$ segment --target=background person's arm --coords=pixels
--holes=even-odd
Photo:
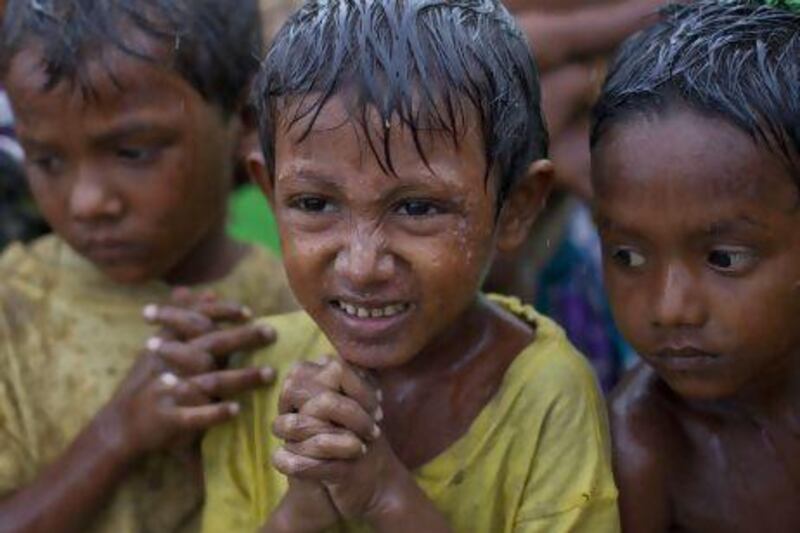
[[[516,13],[518,22],[532,43],[540,69],[544,72],[552,68],[566,63],[609,54],[630,35],[654,22],[658,15],[659,8],[667,3],[665,0],[628,0],[620,3],[610,3],[581,7],[575,6],[569,10],[547,11],[537,7],[538,2],[527,2],[532,7],[522,6]]]

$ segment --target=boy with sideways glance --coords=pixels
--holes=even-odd
[[[620,329],[644,360],[619,388],[612,402],[615,470],[620,487],[623,530],[634,532],[683,531],[711,532],[800,531],[800,230],[800,13],[750,0],[725,1],[702,1],[670,8],[661,22],[628,42],[617,57],[595,112],[592,155],[597,217],[604,245],[607,284]]]
[[[225,234],[225,203],[246,129],[241,116],[246,89],[259,64],[253,56],[261,45],[257,1],[238,1],[234,11],[227,0],[11,0],[6,4],[0,62],[3,83],[12,102],[31,190],[55,233],[28,246],[11,245],[0,258],[0,531],[166,532],[198,530],[203,494],[198,441],[202,430],[233,417],[238,406],[215,399],[266,385],[273,378],[269,369],[221,370],[229,353],[267,345],[275,332],[245,322],[251,314],[290,310],[293,301],[279,263],[263,252],[234,243]],[[174,285],[212,288],[220,297],[244,303],[253,311],[217,299],[180,296],[180,307],[148,305],[169,300]]]
[[[272,202],[281,232],[286,273],[304,312],[267,320],[278,332],[277,344],[246,359],[242,365],[275,365],[281,378],[280,387],[243,394],[241,415],[205,436],[204,455],[208,499],[204,514],[204,531],[465,531],[616,532],[619,526],[604,406],[591,370],[554,323],[513,299],[484,296],[478,291],[496,250],[510,250],[522,242],[546,198],[553,176],[540,108],[537,72],[526,41],[505,8],[497,0],[315,0],[307,3],[280,31],[259,74],[256,95],[265,157],[251,160],[252,172]]]

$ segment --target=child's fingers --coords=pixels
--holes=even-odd
[[[326,465],[326,461],[311,458],[296,454],[282,447],[277,450],[273,455],[272,460],[272,464],[278,471],[287,476],[303,479],[316,479],[324,470]]]
[[[147,341],[146,346],[149,351],[156,354],[162,358],[165,364],[176,372],[181,375],[194,375],[207,373],[215,370],[215,358],[209,353],[195,348],[189,344],[180,342],[166,341],[158,337],[153,337]]]
[[[215,323],[209,318],[200,312],[182,308],[169,306],[151,304],[145,307],[143,311],[144,318],[149,322],[154,324],[158,324],[176,333],[180,339],[191,339],[214,331],[216,327]]]
[[[181,407],[193,407],[200,406],[212,403],[210,397],[206,394],[198,387],[190,381],[180,378],[168,372],[161,375],[159,379],[163,382],[168,379],[171,380],[177,378],[177,383],[173,388],[171,393],[175,405]]]
[[[323,460],[358,460],[367,453],[367,446],[351,432],[344,433],[325,433],[311,437],[301,442],[288,442],[284,444],[283,448],[291,453],[308,458]]]
[[[352,433],[345,429],[316,418],[297,413],[291,413],[278,416],[273,423],[272,429],[275,436],[282,440],[289,442],[301,442],[318,435],[325,433]]]
[[[294,411],[300,410],[307,401],[328,389],[329,388],[315,381],[314,378],[321,368],[319,364],[308,362],[303,362],[295,365],[291,371],[287,374],[279,399],[279,414],[288,413]]]
[[[372,441],[380,434],[380,430],[375,420],[356,402],[352,399],[332,391],[327,390],[307,401],[300,411],[300,414],[317,418],[343,427],[353,432],[365,441]]]
[[[316,380],[331,389],[340,391],[357,402],[369,413],[376,415],[380,412],[380,396],[377,390],[351,366],[340,360],[336,359],[330,361],[316,376]]]
[[[253,319],[253,312],[247,307],[234,302],[218,301],[209,301],[211,302],[202,301],[188,307],[205,315],[215,322],[225,322],[240,323]]]
[[[239,412],[239,405],[232,402],[223,402],[225,403],[209,404],[191,407],[179,407],[174,410],[172,416],[175,425],[186,431],[204,430],[227,421],[236,416]]]
[[[262,368],[249,368],[214,372],[190,378],[188,381],[199,388],[203,393],[212,398],[229,397],[273,383],[275,379],[275,371],[267,366]]]
[[[203,391],[187,380],[171,372],[167,371],[156,376],[156,381],[155,385],[159,406],[164,409],[171,409],[183,407],[190,407],[203,405],[211,403],[209,397],[203,393]]]
[[[216,331],[193,339],[190,343],[195,349],[208,353],[215,357],[224,357],[240,351],[250,351],[264,347],[274,342],[276,338],[276,330],[265,324],[251,324]]]
[[[193,291],[187,287],[177,287],[172,290],[170,297],[170,302],[180,307],[189,307],[195,302],[196,298]]]

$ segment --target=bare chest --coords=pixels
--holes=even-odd
[[[686,452],[678,461],[670,485],[675,531],[720,532],[800,532],[800,438],[785,431],[768,431],[753,426],[734,428],[723,433],[696,429],[689,432]]]

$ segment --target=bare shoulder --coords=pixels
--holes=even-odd
[[[620,507],[624,531],[667,531],[671,522],[670,475],[680,463],[680,458],[685,455],[686,437],[681,421],[679,404],[669,389],[652,369],[640,363],[625,378],[615,391],[610,400],[610,418],[612,433],[614,470],[620,493]]]
[[[652,368],[640,362],[626,375],[609,400],[610,416],[613,429],[642,443],[658,448],[669,444],[665,440],[670,441],[683,433],[678,403],[672,392]]]

